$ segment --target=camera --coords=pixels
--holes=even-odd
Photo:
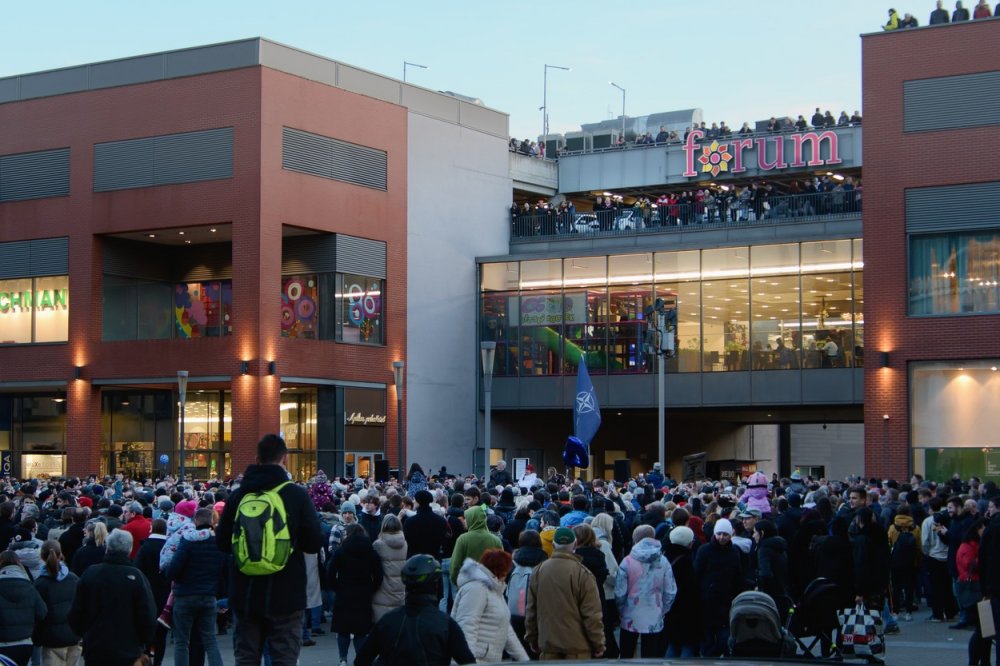
[[[947,527],[950,525],[951,519],[950,515],[948,514],[946,510],[943,510],[933,514],[933,519],[935,524]]]

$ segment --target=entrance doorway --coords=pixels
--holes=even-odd
[[[345,455],[345,463],[344,476],[355,478],[370,478],[374,476],[375,472],[375,462],[383,459],[384,455],[379,452],[347,452]]]

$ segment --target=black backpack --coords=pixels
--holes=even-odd
[[[899,534],[893,546],[891,553],[891,564],[894,569],[902,569],[914,567],[916,562],[917,544],[915,536],[910,528],[904,529],[898,528]]]

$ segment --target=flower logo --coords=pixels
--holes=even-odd
[[[713,141],[710,145],[702,146],[702,155],[698,157],[698,161],[702,164],[702,172],[710,172],[713,177],[717,176],[721,172],[728,171],[728,163],[733,157],[729,151],[728,144],[724,144],[720,145],[717,141]]]

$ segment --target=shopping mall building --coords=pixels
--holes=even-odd
[[[646,351],[647,310],[658,298],[677,311],[676,350],[665,362],[666,468],[679,475],[685,456],[703,453],[708,473],[725,477],[753,470],[824,475],[999,474],[992,461],[1000,411],[998,320],[1000,169],[996,162],[1000,101],[1000,21],[991,20],[864,36],[864,124],[710,140],[696,132],[678,142],[607,150],[614,137],[595,125],[566,138],[558,163],[507,152],[508,117],[466,97],[435,92],[257,38],[0,80],[0,152],[0,455],[15,474],[177,471],[183,438],[187,473],[201,476],[243,469],[261,432],[281,431],[292,448],[292,472],[377,473],[379,460],[414,462],[464,473],[481,467],[486,447],[481,341],[496,342],[491,397],[490,457],[559,466],[563,440],[571,431],[578,364],[585,359],[603,412],[588,474],[611,476],[615,460],[629,459],[633,474],[657,460],[657,358]],[[514,203],[571,202],[576,212],[510,214]],[[655,208],[634,205],[663,195],[683,198]],[[176,373],[190,373],[182,411]],[[403,391],[394,388],[393,362],[403,361]],[[627,118],[626,135],[655,128]],[[615,201],[611,209],[595,209],[597,196]]]

